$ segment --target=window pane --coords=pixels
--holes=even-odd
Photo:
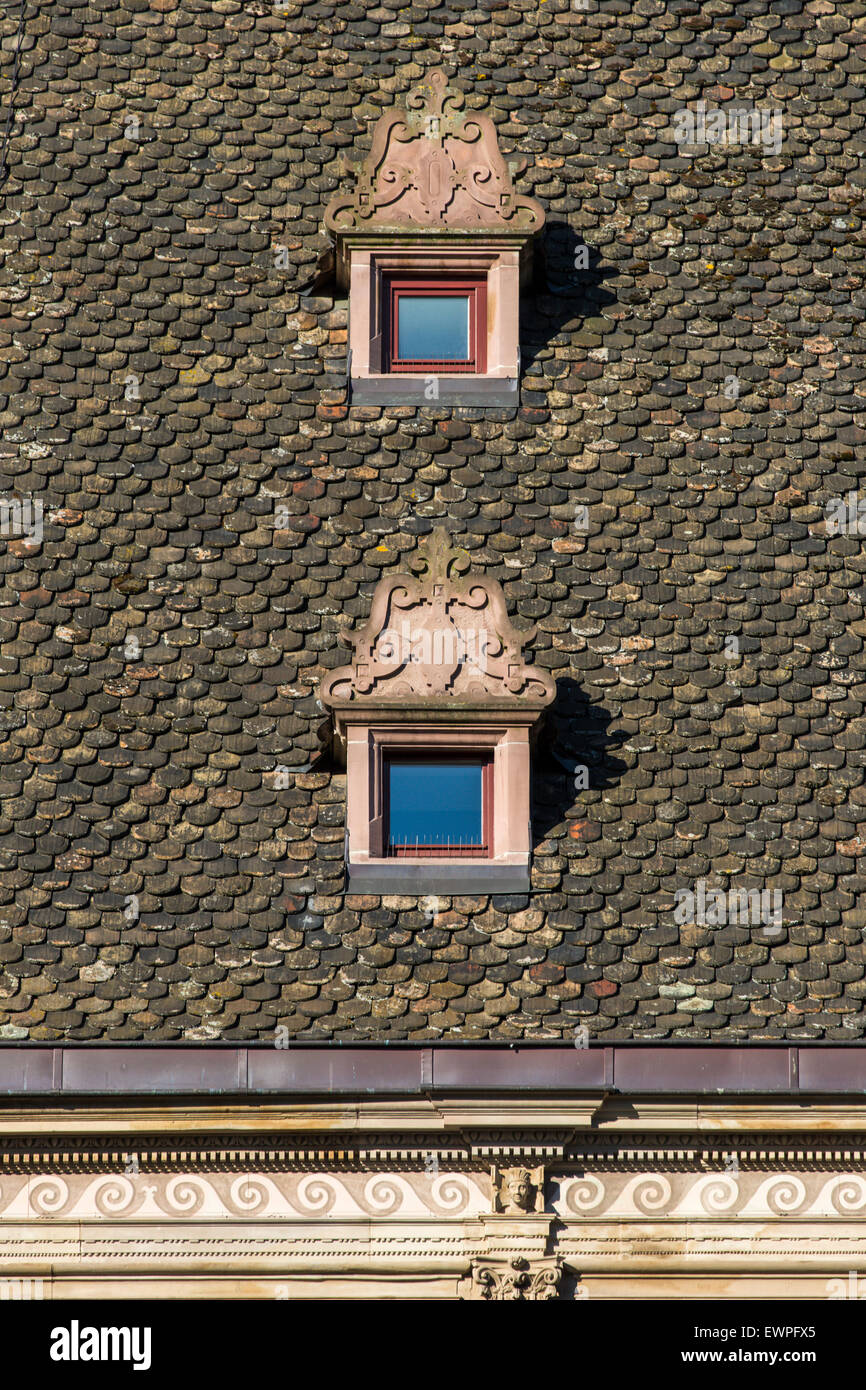
[[[398,326],[398,360],[412,359],[431,360],[469,360],[469,295],[408,295],[400,293],[397,302]]]
[[[394,762],[389,763],[390,844],[482,844],[482,766],[480,762]]]

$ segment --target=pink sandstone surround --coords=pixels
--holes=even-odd
[[[527,166],[524,156],[503,157],[491,118],[478,112],[465,113],[463,94],[449,87],[445,73],[436,69],[406,98],[406,108],[385,112],[376,123],[370,154],[360,165],[346,165],[345,172],[355,175],[354,193],[334,196],[326,210],[325,225],[335,239],[338,283],[349,288],[350,377],[353,400],[403,400],[418,397],[454,403],[515,404],[519,369],[519,295],[531,270],[533,238],[543,225],[545,212],[534,199],[515,193],[512,178]],[[486,370],[466,376],[438,374],[433,397],[428,376],[394,375],[381,368],[381,346],[387,310],[387,275],[407,271],[433,277],[472,273],[487,277]]]
[[[347,767],[348,866],[351,886],[381,884],[383,891],[442,891],[472,890],[513,891],[528,885],[530,845],[530,733],[555,695],[555,683],[547,671],[523,663],[523,645],[534,636],[534,629],[518,634],[510,623],[501,586],[494,580],[469,576],[469,555],[453,547],[446,531],[439,527],[408,562],[413,573],[385,576],[377,585],[369,620],[355,633],[341,635],[355,649],[353,662],[332,672],[321,685],[320,699],[332,720],[334,745]],[[493,829],[491,857],[476,861],[443,857],[395,862],[383,853],[384,762],[392,752],[475,752],[489,749],[493,759]]]

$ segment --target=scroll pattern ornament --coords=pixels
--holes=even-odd
[[[326,227],[337,234],[366,227],[375,230],[425,226],[503,229],[530,235],[542,227],[545,213],[537,200],[515,193],[512,178],[527,166],[525,156],[502,157],[493,121],[483,113],[464,114],[465,96],[450,86],[445,72],[436,68],[407,95],[405,110],[397,108],[384,113],[376,122],[369,156],[357,166],[343,159],[342,173],[355,175],[354,193],[333,197],[325,212]]]
[[[605,1199],[605,1187],[599,1179],[590,1175],[585,1175],[579,1178],[564,1181],[560,1186],[560,1195],[561,1201],[558,1209],[561,1215],[584,1215],[600,1207]]]
[[[486,1177],[449,1172],[433,1177],[423,1173],[387,1173],[233,1174],[141,1174],[133,1178],[120,1174],[20,1177],[5,1178],[0,1191],[0,1221],[58,1218],[95,1221],[155,1218],[165,1220],[216,1219],[285,1220],[356,1217],[379,1218],[474,1217],[491,1209]]]
[[[866,1179],[861,1175],[846,1175],[833,1178],[827,1187],[826,1194],[834,1209],[841,1215],[862,1212],[866,1206]]]
[[[135,1189],[131,1180],[125,1177],[101,1179],[93,1194],[93,1202],[101,1216],[112,1217],[123,1214],[133,1205],[135,1198]]]
[[[466,702],[497,700],[521,703],[528,697],[547,705],[555,696],[555,682],[546,670],[523,664],[523,646],[535,636],[535,627],[518,633],[511,625],[502,588],[494,579],[469,577],[470,555],[454,546],[446,529],[438,527],[407,563],[412,574],[402,573],[382,578],[376,588],[368,621],[356,633],[341,632],[342,641],[355,648],[352,664],[335,669],[322,685],[319,698],[325,707],[352,702],[369,703],[386,699],[429,701],[436,698],[462,697]]]
[[[588,1216],[637,1221],[656,1218],[695,1219],[782,1220],[790,1216],[826,1219],[842,1215],[866,1215],[866,1177],[858,1173],[836,1174],[809,1172],[785,1172],[770,1174],[743,1170],[736,1178],[729,1173],[681,1174],[646,1173],[638,1175],[607,1174],[560,1177],[553,1210],[563,1218]]]
[[[364,1218],[383,1221],[419,1218],[474,1218],[493,1210],[489,1175],[453,1171],[431,1176],[417,1171],[280,1173],[250,1172],[245,1174],[216,1172],[183,1174],[145,1173],[132,1177],[122,1174],[4,1175],[0,1188],[0,1223],[66,1221],[110,1222],[155,1219],[181,1222],[201,1219],[265,1221]],[[802,1170],[798,1172],[637,1173],[549,1174],[553,1196],[547,1208],[565,1221],[598,1220],[646,1222],[669,1220],[784,1222],[788,1218],[824,1220],[852,1217],[866,1220],[866,1174]]]

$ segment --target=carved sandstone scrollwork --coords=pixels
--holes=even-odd
[[[251,1171],[245,1174],[215,1173],[112,1175],[71,1174],[7,1177],[0,1186],[0,1224],[54,1217],[78,1221],[159,1219],[183,1222],[190,1219],[281,1221],[302,1218],[314,1221],[336,1217],[388,1219],[471,1218],[487,1213],[490,1205],[484,1176],[447,1171],[431,1175],[414,1172],[319,1172],[286,1174]]]
[[[352,195],[338,195],[329,203],[324,220],[329,230],[338,233],[357,228],[402,228],[421,225],[444,225],[455,228],[511,229],[529,235],[540,229],[545,215],[538,201],[515,193],[511,179],[527,166],[523,156],[502,157],[493,123],[486,114],[464,112],[464,94],[450,87],[445,72],[436,68],[408,94],[404,111],[398,108],[383,114],[376,123],[370,153],[360,166],[344,162],[343,172],[355,174],[356,186]]]
[[[563,1265],[559,1259],[531,1261],[521,1256],[510,1259],[481,1258],[473,1261],[466,1297],[471,1300],[498,1301],[546,1301],[559,1299]]]
[[[454,547],[445,528],[437,528],[427,542],[408,562],[412,574],[401,573],[381,579],[376,589],[368,622],[355,633],[342,632],[345,643],[355,648],[352,664],[338,668],[323,682],[320,698],[325,707],[388,700],[428,702],[432,699],[461,697],[468,701],[524,701],[529,697],[544,706],[555,697],[554,679],[543,669],[523,664],[523,646],[534,637],[535,628],[518,633],[511,624],[501,586],[493,579],[469,577],[469,554]]]
[[[708,1217],[726,1217],[765,1222],[790,1216],[815,1220],[831,1219],[834,1215],[863,1214],[866,1210],[866,1176],[851,1172],[836,1173],[779,1171],[769,1174],[744,1170],[736,1175],[729,1173],[712,1174],[644,1172],[637,1174],[584,1174],[559,1178],[552,1208],[561,1218],[589,1215],[615,1220],[652,1220],[658,1217],[692,1220]]]

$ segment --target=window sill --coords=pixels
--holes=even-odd
[[[526,893],[530,886],[529,865],[492,864],[488,861],[480,860],[470,863],[394,860],[385,863],[348,864],[348,893],[395,895]]]
[[[350,379],[350,403],[386,405],[518,407],[519,403],[518,377],[496,377],[467,374],[417,376],[410,374],[394,373],[381,376]],[[434,398],[429,395],[430,379],[436,379],[439,393]]]

